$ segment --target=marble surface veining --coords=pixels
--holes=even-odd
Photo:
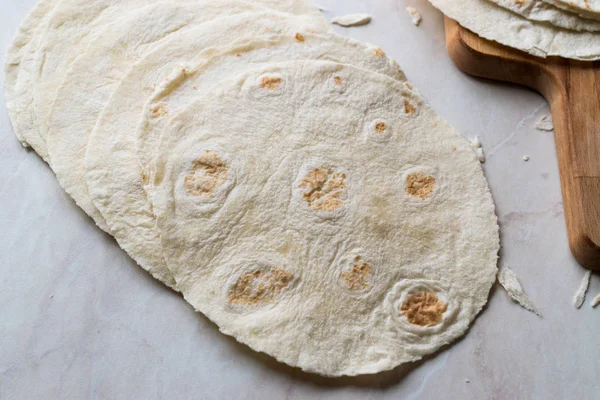
[[[237,399],[433,399],[591,399],[600,397],[600,310],[589,308],[589,302],[600,290],[600,278],[593,274],[588,298],[581,310],[575,310],[571,300],[585,272],[572,258],[567,243],[553,134],[534,129],[535,122],[549,111],[545,101],[535,93],[520,87],[474,79],[459,72],[449,59],[445,49],[442,16],[423,0],[318,0],[328,18],[348,13],[367,12],[374,17],[368,26],[336,30],[360,40],[378,44],[404,68],[410,80],[439,113],[459,128],[465,138],[480,136],[487,158],[484,168],[496,201],[502,236],[501,264],[508,264],[517,273],[527,293],[544,315],[543,320],[513,304],[501,289],[493,288],[488,306],[463,339],[423,362],[373,377],[331,380],[305,374],[251,351],[219,333],[217,328],[134,264],[108,235],[101,233],[60,188],[50,169],[32,152],[22,148],[14,136],[4,106],[0,110],[0,399]],[[4,55],[16,29],[35,0],[2,0],[0,19],[0,54]],[[415,28],[404,7],[413,5],[423,14],[423,23]]]

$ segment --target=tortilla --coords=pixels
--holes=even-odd
[[[61,0],[54,9],[45,30],[42,34],[43,39],[36,50],[34,63],[22,64],[21,68],[27,72],[17,84],[19,95],[15,97],[15,107],[13,123],[25,141],[33,147],[44,159],[48,159],[45,121],[51,109],[55,94],[73,60],[83,52],[96,36],[92,34],[102,29],[115,20],[121,18],[126,18],[132,13],[136,13],[141,7],[162,2],[158,0]],[[262,0],[252,2],[282,11],[310,15],[321,18],[318,11],[304,0]],[[212,2],[217,6],[222,2]],[[228,11],[224,7],[223,14]]]
[[[18,32],[10,46],[6,55],[5,76],[4,80],[5,94],[7,108],[11,121],[16,121],[15,94],[15,88],[20,71],[21,64],[27,56],[31,56],[30,49],[35,39],[39,39],[39,35],[36,34],[39,28],[44,25],[51,11],[59,0],[41,0],[26,17],[20,27]],[[21,143],[25,146],[27,145],[17,125],[13,122],[13,131]]]
[[[584,17],[593,19],[600,20],[600,0],[542,0],[545,2],[570,12],[574,12]]]
[[[450,18],[454,19],[461,25],[482,37],[529,53],[537,57],[558,56],[574,59],[588,61],[600,59],[600,41],[597,34],[590,32],[579,32],[561,29],[550,25],[529,20],[485,0],[429,0],[433,5]]]
[[[150,176],[149,169],[144,170],[141,166],[153,159],[158,136],[165,120],[192,96],[203,92],[233,71],[243,71],[249,65],[274,58],[282,60],[327,57],[342,60],[354,60],[358,65],[404,78],[397,65],[382,54],[381,50],[334,34],[321,36],[307,31],[315,29],[307,25],[306,19],[288,17],[283,14],[265,13],[230,17],[193,29],[150,54],[134,66],[124,78],[100,117],[89,141],[85,162],[87,184],[94,203],[106,219],[113,234],[121,246],[146,269],[160,272],[164,277],[168,274],[152,207],[144,188]],[[155,115],[148,124],[154,131],[144,130],[145,147],[151,154],[142,162],[137,158],[136,131],[145,104],[154,91],[155,84],[162,82],[161,87],[172,89],[172,93],[160,92],[167,104],[150,112]],[[205,59],[205,63],[190,63],[189,75],[177,81],[164,80],[181,61],[200,54]],[[233,38],[248,38],[229,51],[218,50],[229,47]],[[177,103],[166,98],[166,94],[173,94],[173,99],[182,101]],[[262,41],[251,41],[256,36],[265,37]],[[178,98],[176,92],[182,93]],[[214,55],[214,59],[206,59]]]
[[[392,78],[347,65],[321,61],[300,61],[282,64],[270,64],[224,82],[170,121],[162,137],[157,168],[155,206],[165,254],[185,299],[219,326],[220,330],[253,348],[306,371],[331,376],[376,373],[423,357],[462,336],[486,301],[496,275],[499,230],[490,193],[475,153],[457,131],[433,112],[417,94]]]
[[[556,7],[541,0],[489,0],[502,7],[512,11],[530,20],[534,21],[550,23],[561,28],[579,31],[587,31],[596,32],[600,31],[600,21],[583,18],[578,15],[572,13]]]
[[[108,25],[98,33],[90,34],[92,45],[88,46],[86,52],[77,58],[70,67],[62,84],[58,89],[52,110],[48,119],[47,145],[53,169],[61,185],[84,211],[94,219],[100,228],[108,232],[109,229],[100,213],[92,203],[85,180],[83,163],[88,140],[97,119],[114,90],[130,67],[146,53],[181,31],[216,18],[245,12],[269,10],[267,8],[239,0],[199,1],[191,2],[166,2],[150,5]],[[328,25],[314,23],[315,27],[327,29]]]

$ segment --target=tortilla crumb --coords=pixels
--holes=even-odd
[[[192,171],[185,177],[184,186],[189,194],[195,196],[209,196],[213,194],[217,188],[226,182],[228,175],[228,169],[226,164],[216,152],[208,150],[194,161],[192,167]]]
[[[443,315],[447,309],[447,304],[439,299],[437,295],[433,292],[420,291],[422,292],[413,293],[409,295],[400,310],[409,323],[420,326],[433,326],[438,324],[442,321]]]
[[[266,88],[270,90],[274,90],[280,87],[281,83],[281,78],[279,77],[263,77],[261,81],[260,87],[262,88]]]
[[[413,173],[407,176],[406,181],[406,190],[409,195],[423,199],[430,197],[434,189],[436,181],[433,176],[422,174],[424,173],[416,172],[418,173]]]
[[[229,291],[228,302],[234,304],[257,305],[274,302],[281,293],[289,287],[295,275],[282,268],[277,268],[266,271],[260,270],[256,270],[242,274],[242,275]]]
[[[371,273],[372,269],[372,265],[366,262],[358,263],[359,260],[354,259],[358,262],[353,265],[350,269],[345,271],[341,274],[341,278],[345,281],[346,285],[349,290],[356,291],[363,290],[369,287],[370,283]]]
[[[343,200],[339,199],[343,194],[346,187],[346,174],[334,171],[333,169],[321,167],[313,170],[306,175],[298,187],[307,189],[303,194],[303,198],[310,207],[317,211],[323,211],[330,212],[334,211],[343,205]]]

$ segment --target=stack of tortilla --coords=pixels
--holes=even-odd
[[[452,126],[435,114],[406,79],[400,67],[378,47],[335,34],[320,13],[304,0],[197,0],[175,1],[137,0],[42,0],[27,18],[9,51],[6,72],[7,105],[17,138],[45,159],[73,200],[143,268],[177,292],[230,336],[287,364],[327,376],[375,373],[422,358],[463,335],[486,302],[495,278],[499,237],[493,202],[476,153]]]
[[[455,20],[461,25],[482,37],[531,54],[540,57],[556,56],[585,61],[600,60],[600,0],[428,0],[437,8],[450,18]]]

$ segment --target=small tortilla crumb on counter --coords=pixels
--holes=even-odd
[[[331,23],[339,25],[343,27],[352,27],[365,25],[370,23],[372,18],[369,14],[360,13],[358,14],[350,14],[336,17],[331,20]]]
[[[412,22],[415,26],[419,26],[422,21],[422,17],[420,13],[416,8],[412,7],[408,6],[410,7],[406,7],[406,9],[407,13],[411,16],[412,20]]]

